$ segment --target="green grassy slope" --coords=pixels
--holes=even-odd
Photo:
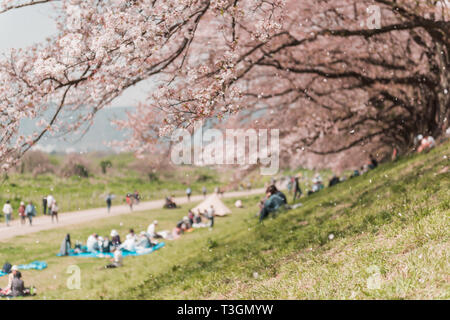
[[[233,209],[233,214],[226,218],[217,219],[214,230],[202,229],[185,235],[179,240],[167,243],[165,248],[146,256],[125,258],[125,267],[114,270],[100,270],[107,260],[92,259],[59,258],[54,256],[65,233],[70,232],[73,239],[86,239],[89,234],[95,231],[103,235],[117,227],[123,236],[127,228],[134,227],[136,231],[143,230],[155,217],[160,221],[161,229],[169,229],[184,215],[188,207],[173,211],[156,210],[151,212],[129,214],[74,227],[46,231],[13,239],[0,245],[0,262],[9,261],[19,264],[38,259],[48,261],[49,268],[42,271],[23,271],[25,283],[37,285],[39,294],[36,298],[117,299],[291,299],[350,299],[371,299],[376,298],[399,299],[431,298],[446,299],[450,298],[449,273],[449,258],[450,174],[449,170],[450,142],[426,154],[404,158],[394,163],[383,164],[377,169],[301,200],[304,207],[282,213],[259,226],[256,216],[258,196],[244,199],[245,209]],[[77,264],[81,270],[81,290],[69,290],[66,285],[68,266]],[[226,203],[231,209],[234,200],[228,199]],[[8,280],[0,277],[0,288]]]
[[[448,169],[449,143],[428,154],[409,158],[382,166],[366,175],[346,182],[305,199],[303,208],[285,213],[257,227],[251,213],[246,213],[225,232],[214,237],[188,263],[173,267],[169,272],[144,279],[142,284],[131,290],[122,291],[119,297],[154,298],[304,298],[448,298],[450,293],[449,280],[449,254],[450,172],[443,172]]]

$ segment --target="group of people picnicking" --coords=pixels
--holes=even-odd
[[[273,178],[270,185],[266,188],[266,196],[260,201],[259,221],[261,222],[268,217],[270,213],[276,214],[275,213],[282,208],[293,208],[288,205],[287,199],[285,194],[277,189],[275,185],[277,181]],[[295,204],[296,200],[300,198],[303,193],[300,184],[300,180],[303,174],[299,173],[293,177],[292,176],[288,177],[287,189],[290,194],[293,194],[293,207],[299,206],[302,204]],[[370,154],[369,158],[369,162],[361,167],[361,171],[355,169],[349,178],[352,178],[360,175],[370,170],[374,169],[378,166],[378,162],[374,156]],[[306,192],[308,196],[317,192],[325,188],[321,175],[317,173],[313,176],[311,189]],[[345,178],[340,178],[334,173],[329,182],[329,187],[332,187],[345,180]]]
[[[26,224],[27,218],[31,227],[33,218],[33,217],[37,215],[37,211],[35,206],[32,201],[28,201],[28,203],[21,201],[19,206],[17,209],[18,216],[20,219],[22,225]],[[47,214],[51,216],[52,224],[54,221],[58,222],[58,214],[59,210],[58,205],[55,199],[51,194],[47,196],[43,197],[42,201],[43,215],[47,215]],[[10,222],[13,218],[14,209],[11,204],[11,203],[8,199],[3,207],[2,211],[5,217],[6,226],[10,226]]]
[[[272,177],[271,184],[267,189],[265,198],[260,203],[260,208],[259,217],[260,221],[264,220],[270,213],[274,213],[283,207],[290,208],[287,204],[286,196],[275,187],[276,180]],[[293,203],[303,195],[300,185],[301,172],[294,177],[288,177],[287,189],[291,195],[293,192]],[[419,153],[428,151],[435,147],[436,143],[432,136],[426,136],[418,135],[415,140],[418,154]],[[355,169],[349,177],[349,179],[359,176],[378,167],[378,161],[371,153],[369,156],[369,161],[359,169]],[[317,172],[312,180],[312,185],[310,190],[308,190],[307,195],[311,195],[325,188],[322,178]],[[332,187],[347,179],[345,177],[340,178],[334,173],[329,182],[328,186]]]
[[[158,244],[159,239],[176,240],[185,232],[189,232],[196,228],[208,227],[212,228],[214,224],[215,210],[213,204],[208,209],[203,212],[199,210],[195,213],[191,210],[188,211],[188,215],[184,217],[177,223],[171,232],[167,231],[157,231],[158,221],[154,220],[148,227],[146,231],[143,231],[138,234],[135,233],[134,229],[130,229],[123,243],[117,230],[112,230],[109,236],[100,236],[96,233],[91,234],[88,238],[85,245],[77,241],[74,246],[73,253],[112,253],[113,257],[110,264],[106,265],[105,268],[116,268],[122,266],[123,262],[123,257],[122,252],[126,251],[131,252],[141,252],[150,249]],[[61,245],[59,255],[64,256],[69,255],[72,246],[70,234],[67,234]]]
[[[26,288],[23,280],[22,279],[22,275],[17,265],[12,266],[6,262],[1,271],[8,276],[8,283],[6,287],[0,289],[0,297],[17,297],[21,296],[32,295],[36,293],[34,287]]]
[[[91,234],[88,238],[84,247],[78,240],[75,244],[73,249],[74,253],[112,253],[113,257],[110,264],[107,265],[106,268],[113,268],[122,266],[122,251],[137,252],[150,249],[156,245],[158,241],[154,241],[154,234],[152,235],[144,231],[138,234],[135,233],[133,229],[130,229],[123,242],[122,241],[119,234],[116,230],[112,230],[109,236],[100,236],[96,233]],[[70,234],[67,234],[62,243],[59,254],[61,256],[67,256],[72,248]]]

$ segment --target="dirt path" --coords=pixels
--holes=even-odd
[[[129,207],[126,205],[113,206],[110,213],[108,213],[106,208],[100,208],[76,211],[59,214],[59,223],[52,223],[50,216],[40,216],[33,219],[33,224],[31,227],[27,221],[26,225],[22,226],[19,219],[15,215],[15,220],[11,222],[8,228],[3,222],[0,228],[0,241],[11,238],[16,236],[29,234],[44,230],[46,230],[74,225],[108,217],[155,209],[162,209],[165,201],[163,200],[153,200],[155,201],[142,202],[138,205],[135,206],[133,211],[130,211]],[[223,198],[231,198],[254,195],[260,194],[264,194],[264,189],[255,189],[248,191],[242,191],[225,193]],[[176,197],[174,201],[178,204],[186,204],[188,202],[186,197]],[[204,199],[203,195],[198,195],[196,196],[191,196],[191,202],[196,202],[201,201]]]

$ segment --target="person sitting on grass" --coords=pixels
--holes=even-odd
[[[117,247],[121,245],[121,241],[120,236],[117,231],[113,229],[111,232],[110,237],[111,235],[111,242],[112,246],[113,246]]]
[[[172,209],[177,207],[176,203],[172,200],[172,197],[166,197],[164,206],[162,207],[168,209]]]
[[[378,162],[375,157],[371,154],[369,155],[370,161],[369,165],[368,163],[368,168],[371,170],[375,169],[376,167],[377,169],[378,163]]]
[[[181,234],[188,230],[191,226],[190,225],[189,220],[187,216],[186,215],[183,219],[178,222],[176,226],[177,232],[179,234]]]
[[[313,180],[313,184],[314,183],[312,188],[313,192],[317,192],[323,189],[324,187],[321,176],[318,173]]]
[[[12,266],[8,273],[8,283],[6,287],[0,290],[0,296],[7,296],[11,295],[11,293],[12,283],[16,273],[19,271],[18,266],[14,265],[15,266]]]
[[[360,176],[360,173],[358,169],[356,169],[352,172],[354,173],[349,177],[352,178]]]
[[[285,205],[286,203],[287,205],[287,198],[284,193],[278,190],[275,185],[272,185],[267,188],[266,193],[275,194],[282,198]]]
[[[160,234],[156,232],[156,226],[158,225],[158,221],[156,220],[155,220],[148,226],[147,231],[148,236],[155,239],[162,238],[164,237]]]
[[[126,240],[117,248],[131,252],[134,252],[136,248],[136,238],[131,234],[129,234],[126,236]]]
[[[34,288],[25,288],[21,273],[16,267],[13,272],[10,275],[11,280],[7,287],[2,290],[0,288],[0,296],[5,297],[16,297],[29,295],[34,293]]]
[[[186,216],[184,216],[183,219],[183,226],[184,230],[182,231],[186,231],[192,228],[192,226],[188,217]]]
[[[194,222],[192,225],[193,228],[200,228],[207,227],[207,225],[206,224],[202,222],[202,219],[200,211],[198,210],[196,214],[195,212],[194,219],[193,218]]]
[[[202,223],[202,219],[200,211],[198,210],[196,214],[194,216],[194,223],[198,224],[201,223]]]
[[[112,250],[113,254],[113,258],[109,260],[112,262],[104,267],[106,268],[117,268],[122,266],[123,264],[123,256],[121,251],[119,248],[113,247]]]
[[[266,192],[266,199],[268,200],[265,200],[259,215],[259,221],[261,222],[271,213],[275,212],[281,207],[285,204],[285,200],[278,194],[278,190],[275,189],[277,188],[271,188],[270,185]]]
[[[129,233],[126,238],[127,240],[130,236],[136,243],[137,239],[137,236],[133,228],[130,228],[129,231]]]
[[[64,239],[62,243],[61,244],[59,255],[63,256],[67,256],[69,255],[69,251],[71,248],[71,243],[70,234],[67,234]]]
[[[194,222],[194,214],[190,208],[188,211],[188,216],[191,226]]]
[[[98,235],[95,233],[88,237],[86,245],[87,249],[88,252],[92,252],[94,253],[100,251],[100,248],[98,242]]]
[[[419,144],[420,144],[417,150],[418,153],[420,153],[424,151],[428,151],[435,147],[436,144],[434,139],[432,136],[428,136],[424,137],[421,135],[420,135],[416,138],[419,140]]]
[[[329,182],[329,187],[331,187],[337,185],[340,181],[338,177],[337,178],[336,174],[333,174],[333,175]]]
[[[144,231],[142,231],[139,236],[137,242],[136,247],[139,248],[145,248],[143,249],[151,248],[155,245],[150,239],[146,232]]]
[[[313,183],[312,188],[309,192],[308,190],[308,195],[310,195],[319,191],[323,189],[324,187],[323,182],[322,184],[322,179],[319,174],[317,174],[312,181]]]
[[[14,276],[11,286],[11,295],[14,297],[23,296],[27,293],[29,293],[29,291],[25,289],[24,282],[21,278],[22,277],[20,272],[18,271],[17,271]]]
[[[111,251],[112,244],[108,237],[102,238],[99,237],[100,241],[99,240],[100,251],[103,253],[110,253]]]

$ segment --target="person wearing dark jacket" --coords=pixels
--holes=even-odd
[[[374,169],[378,166],[378,162],[372,154],[370,154],[370,162],[369,167],[370,169]]]
[[[339,178],[335,175],[332,175],[334,176],[330,179],[329,183],[329,187],[331,187],[338,184],[340,182]]]
[[[284,193],[278,190],[275,185],[270,185],[266,190],[266,194],[276,194],[283,199],[285,205],[286,203],[287,205],[287,198]]]
[[[47,198],[45,195],[42,200],[43,212],[44,215],[48,214],[47,213]]]
[[[112,230],[110,235],[111,237],[111,245],[115,247],[117,247],[121,245],[121,243],[120,236],[116,230]]]
[[[302,189],[301,191],[299,179],[301,176],[299,173],[295,178],[293,187],[294,193],[293,202],[295,203],[296,198],[297,200],[297,194],[299,199],[300,198],[302,194]]]
[[[26,293],[25,292],[24,282],[25,281],[21,280],[21,274],[18,270],[14,275],[14,279],[12,280],[11,289],[11,294],[13,297],[22,296]]]
[[[284,199],[279,195],[278,190],[274,188],[269,187],[267,191],[266,196],[267,200],[264,203],[259,215],[259,221],[262,222],[269,214],[269,213],[277,211],[278,209],[286,203]]]

